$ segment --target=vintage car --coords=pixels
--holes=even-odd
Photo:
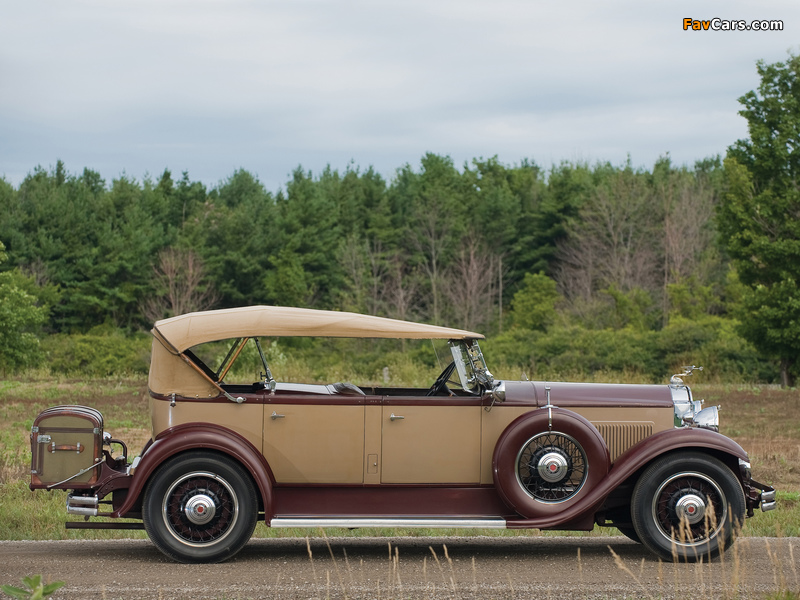
[[[271,527],[532,528],[547,530],[591,530],[596,524],[615,527],[665,560],[693,560],[715,556],[730,542],[746,516],[775,508],[775,490],[752,479],[747,454],[737,443],[718,433],[718,407],[701,408],[679,375],[667,385],[627,385],[495,380],[485,364],[478,333],[350,313],[264,306],[191,313],[155,323],[149,384],[152,437],[137,457],[129,459],[125,444],[104,432],[102,414],[86,406],[55,406],[39,414],[32,429],[32,489],[67,489],[67,514],[84,516],[85,521],[66,523],[69,528],[144,528],[155,545],[170,558],[184,562],[218,562],[232,557],[247,543],[259,518]],[[384,387],[343,382],[297,383],[274,377],[264,349],[279,339],[303,337],[435,340],[445,351],[441,374],[427,387]],[[256,357],[261,373],[240,384],[228,379],[236,360],[245,355]],[[136,522],[92,521],[91,517],[127,518]]]

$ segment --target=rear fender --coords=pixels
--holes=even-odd
[[[180,453],[197,449],[214,450],[229,456],[243,465],[253,478],[260,492],[267,521],[271,518],[274,478],[270,468],[263,456],[253,444],[237,433],[229,429],[218,425],[206,423],[186,423],[165,430],[158,435],[153,443],[148,446],[134,472],[125,502],[112,513],[113,518],[123,516],[135,506],[153,472],[168,459]]]
[[[731,468],[735,476],[739,479],[738,459],[748,460],[747,454],[741,446],[732,440],[711,430],[689,427],[662,431],[630,448],[615,461],[604,480],[587,493],[579,504],[570,507],[559,514],[533,519],[521,519],[508,522],[508,528],[557,528],[563,524],[574,520],[588,513],[594,513],[602,504],[611,492],[655,459],[671,452],[682,450],[698,450],[705,451],[721,460]]]

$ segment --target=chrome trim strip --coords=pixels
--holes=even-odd
[[[501,518],[477,518],[469,519],[447,518],[326,518],[300,517],[276,517],[271,520],[270,527],[277,528],[333,527],[344,528],[472,528],[506,529],[506,520]]]

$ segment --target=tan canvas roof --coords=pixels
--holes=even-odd
[[[299,308],[267,306],[248,307],[191,313],[155,322],[153,333],[165,340],[180,352],[199,344],[218,340],[243,337],[276,337],[299,336],[377,338],[432,339],[484,339],[483,335],[467,331],[346,312],[328,311]]]

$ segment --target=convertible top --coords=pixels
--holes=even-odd
[[[484,339],[483,335],[467,331],[353,313],[273,306],[254,306],[247,307],[190,313],[156,322],[152,330],[154,338],[152,347],[149,386],[151,391],[160,394],[177,394],[188,397],[205,398],[218,396],[221,388],[185,353],[191,348],[200,344],[228,339],[258,337],[290,337],[294,336],[317,337],[433,339]]]
[[[439,339],[483,339],[484,335],[468,331],[347,312],[329,311],[300,308],[269,306],[254,306],[190,313],[155,322],[153,333],[180,353],[199,344],[226,339],[246,337],[285,337],[294,336],[372,338]]]

